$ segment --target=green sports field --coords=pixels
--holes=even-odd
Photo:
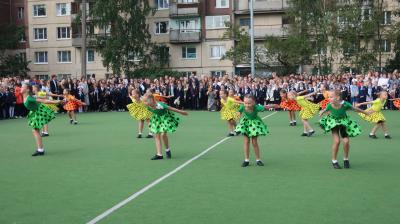
[[[331,157],[332,138],[330,133],[324,135],[317,125],[311,125],[317,132],[311,137],[300,137],[303,131],[301,120],[296,127],[289,127],[288,113],[281,111],[264,119],[271,134],[259,138],[261,157],[265,167],[256,166],[254,152],[250,153],[250,166],[244,168],[240,166],[244,159],[243,136],[229,138],[212,148],[206,153],[103,218],[96,223],[311,223],[400,223],[400,152],[400,111],[382,111],[388,120],[387,125],[391,140],[385,139],[381,128],[376,134],[379,139],[374,140],[367,137],[373,126],[353,112],[347,113],[362,126],[363,134],[350,140],[350,169],[335,170],[332,166]],[[0,223],[87,223],[225,138],[229,132],[226,122],[221,120],[219,112],[189,112],[189,117],[180,116],[183,121],[176,132],[168,135],[173,158],[154,161],[149,160],[156,154],[155,139],[137,139],[138,122],[126,112],[112,113],[97,113],[77,114],[79,125],[70,125],[66,114],[59,114],[49,125],[50,136],[43,139],[46,155],[34,157],[30,156],[36,149],[36,144],[26,119],[0,121],[0,142],[1,146],[0,167]],[[272,113],[268,111],[260,114],[263,118]],[[341,147],[338,158],[343,158],[343,151]],[[309,123],[318,122],[317,115]],[[339,164],[343,167],[343,160],[339,159]],[[147,135],[147,127],[142,134]]]

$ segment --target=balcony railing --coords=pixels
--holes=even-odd
[[[192,1],[174,0],[170,0],[169,9],[169,16],[171,17],[190,16],[200,16],[201,14],[201,3],[196,0]]]
[[[283,11],[290,7],[290,5],[286,3],[286,0],[280,0],[278,1],[253,1],[253,7],[254,13],[262,12],[267,11]],[[235,10],[237,14],[245,13],[249,13],[250,9],[250,4],[248,0],[238,0],[237,2],[236,0]]]
[[[279,24],[275,25],[255,25],[254,28],[254,39],[258,40],[262,40],[267,35],[271,35],[283,38],[287,38],[287,35],[283,29],[283,27],[287,26],[289,25],[283,24]],[[246,32],[250,35],[251,30],[249,26],[243,26],[241,27],[245,30],[243,31]]]
[[[171,29],[170,32],[170,43],[184,43],[197,42],[201,42],[201,40],[202,34],[201,29]]]

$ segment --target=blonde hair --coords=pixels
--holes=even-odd
[[[340,89],[336,89],[329,91],[332,92],[336,95],[334,96],[339,96],[340,100],[342,100],[342,93]]]
[[[155,101],[154,96],[152,93],[147,93],[143,95],[143,98],[150,99],[154,101]]]
[[[131,89],[133,90],[130,90],[134,92],[140,96],[141,96],[141,92],[137,89]]]
[[[379,97],[380,97],[382,93],[383,94],[388,92],[385,91],[381,91],[377,94],[378,96]]]
[[[290,92],[289,90],[289,94],[293,94],[296,98],[298,96],[297,92],[295,90],[291,90]]]

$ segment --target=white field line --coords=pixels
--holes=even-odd
[[[128,198],[119,203],[113,207],[106,211],[89,222],[86,224],[93,224],[97,222],[122,206],[126,204],[143,193],[163,180],[180,170],[186,166],[190,163],[206,153],[212,149],[228,139],[230,138],[228,136],[210,147],[198,155],[189,160],[172,171],[160,178],[155,181],[149,185],[145,187]],[[277,111],[273,113],[268,115],[261,119],[264,119],[276,113],[277,113]]]

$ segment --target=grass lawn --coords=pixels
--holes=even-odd
[[[309,122],[317,132],[311,137],[300,137],[303,131],[302,122],[298,119],[296,127],[289,127],[288,112],[277,112],[264,120],[270,133],[258,140],[264,167],[257,167],[254,154],[250,152],[250,166],[244,168],[240,166],[244,159],[243,136],[229,138],[183,168],[102,219],[97,223],[322,223],[400,223],[400,152],[400,111],[382,111],[387,120],[388,131],[392,139],[385,139],[381,128],[377,132],[377,140],[370,139],[368,135],[374,125],[365,121],[354,112],[347,113],[362,126],[363,134],[350,140],[350,169],[335,170],[332,166],[331,158],[332,137],[330,133],[325,134],[315,123],[320,119],[316,116]],[[221,120],[218,112],[189,112],[189,118],[181,115],[182,121],[177,132],[168,135],[173,158],[154,161],[149,160],[156,154],[155,139],[138,138],[138,122],[130,116],[128,112],[77,114],[78,125],[70,125],[66,114],[57,114],[57,118],[50,123],[49,131],[50,137],[42,138],[46,155],[34,157],[30,156],[36,149],[36,144],[26,119],[0,121],[0,140],[1,144],[0,171],[0,223],[86,223],[225,138],[230,133],[226,121]],[[343,167],[343,151],[340,145],[339,164]],[[272,113],[268,111],[258,115],[264,117]],[[142,135],[148,134],[146,126]]]

